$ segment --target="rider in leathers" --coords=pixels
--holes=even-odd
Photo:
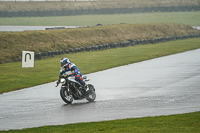
[[[60,82],[60,76],[62,76],[64,74],[68,75],[71,74],[75,76],[75,80],[82,84],[83,87],[81,87],[86,89],[86,83],[83,81],[82,76],[82,75],[79,71],[79,70],[74,63],[71,63],[68,58],[65,57],[61,59],[60,62],[61,67],[59,76],[57,84]]]

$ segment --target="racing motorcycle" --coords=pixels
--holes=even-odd
[[[60,81],[57,85],[56,87],[61,83],[60,95],[63,101],[69,104],[70,104],[74,101],[72,100],[81,100],[85,98],[90,102],[92,102],[96,99],[96,95],[94,86],[91,84],[87,84],[86,87],[88,88],[83,88],[81,84],[77,81],[75,80],[75,76],[71,75],[66,75],[68,76],[62,76],[60,77]],[[86,78],[88,77],[86,76],[83,77],[84,82],[86,82],[90,80]]]

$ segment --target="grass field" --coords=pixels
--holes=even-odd
[[[0,25],[12,25],[41,26],[93,26],[100,23],[100,24],[107,25],[125,23],[130,24],[134,24],[141,23],[139,24],[146,23],[180,23],[192,26],[200,26],[200,11],[196,12],[160,12],[144,13],[126,14],[122,14],[102,15],[86,15],[72,16],[52,17],[27,17],[7,18],[1,18],[0,21]]]

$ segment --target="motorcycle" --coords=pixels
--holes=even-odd
[[[94,86],[91,84],[87,84],[86,87],[88,88],[82,88],[82,86],[79,82],[75,80],[75,76],[71,75],[67,75],[65,78],[65,76],[61,76],[60,78],[60,82],[58,83],[56,87],[61,83],[62,85],[60,91],[60,95],[63,101],[69,104],[70,104],[74,101],[72,100],[81,100],[86,98],[89,102],[93,102],[96,98],[96,95]],[[90,80],[86,78],[88,77],[86,76],[83,77],[84,82],[86,82]]]

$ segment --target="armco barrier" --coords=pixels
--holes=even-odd
[[[102,8],[98,9],[94,8],[83,9],[71,10],[61,9],[63,10],[58,10],[40,11],[26,11],[14,12],[0,11],[0,17],[36,17],[41,16],[39,17],[50,16],[69,16],[80,15],[85,14],[83,15],[96,14],[116,14],[123,13],[121,14],[132,13],[136,13],[155,12],[166,12],[191,11],[200,11],[200,6],[182,6],[174,7],[176,6],[172,6],[168,7],[141,7],[123,8]]]

